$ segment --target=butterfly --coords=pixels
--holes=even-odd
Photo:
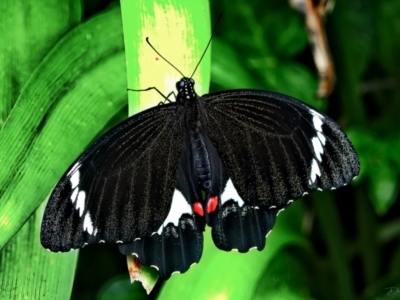
[[[146,38],[147,42],[154,51],[182,75],[182,79],[176,83],[176,101],[172,102],[165,96],[165,103],[132,116],[109,130],[98,139],[69,167],[52,192],[44,213],[40,236],[43,247],[54,252],[64,252],[97,243],[117,243],[122,254],[136,256],[140,263],[157,269],[161,278],[168,279],[173,273],[186,271],[202,257],[204,226],[210,226],[213,240],[218,248],[227,251],[236,250],[243,253],[254,248],[261,250],[265,247],[266,235],[271,231],[278,213],[296,199],[315,190],[331,190],[346,185],[358,175],[360,166],[356,152],[346,135],[332,119],[306,104],[289,96],[269,91],[249,89],[223,91],[199,96],[195,93],[193,76],[202,58],[191,77],[186,77],[155,49]]]

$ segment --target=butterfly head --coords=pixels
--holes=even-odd
[[[195,92],[194,87],[195,81],[191,78],[183,77],[181,80],[176,83],[176,88],[178,92],[177,98],[177,102],[182,103],[187,102],[191,102],[195,100],[196,100],[197,96]]]

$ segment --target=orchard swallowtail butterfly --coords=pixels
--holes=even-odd
[[[47,250],[64,252],[96,243],[119,243],[120,252],[127,255],[135,255],[143,265],[156,267],[161,277],[167,280],[173,272],[184,272],[193,264],[199,262],[203,246],[203,232],[206,225],[212,227],[212,237],[216,246],[223,250],[245,252],[252,248],[264,249],[265,238],[272,228],[278,212],[286,207],[294,200],[314,190],[331,190],[345,185],[358,175],[360,166],[357,156],[348,138],[334,121],[324,114],[294,98],[274,92],[247,89],[222,91],[199,96],[195,92],[193,78],[183,77],[176,85],[177,92],[176,101],[152,108],[131,117],[112,128],[91,145],[68,169],[52,192],[44,214],[41,231],[41,243]]]

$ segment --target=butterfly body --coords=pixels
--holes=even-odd
[[[200,260],[203,244],[203,232],[206,224],[212,228],[212,235],[215,245],[222,250],[245,252],[252,248],[264,249],[265,237],[274,225],[277,213],[297,198],[316,189],[327,190],[343,186],[352,180],[359,172],[358,158],[350,142],[334,121],[294,98],[276,93],[259,90],[236,90],[213,93],[199,97],[194,91],[194,81],[190,78],[183,78],[176,84],[177,92],[176,101],[147,110],[122,122],[103,135],[76,160],[63,176],[52,193],[43,218],[41,240],[44,247],[54,251],[68,251],[93,243],[119,243],[120,252],[137,256],[142,264],[157,268],[161,277],[168,278],[173,272],[184,272],[193,264]]]

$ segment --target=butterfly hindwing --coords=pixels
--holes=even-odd
[[[277,209],[262,209],[246,204],[240,206],[237,202],[230,200],[222,205],[218,210],[212,224],[212,237],[215,244],[218,248],[227,251],[236,250],[240,252],[246,252],[253,248],[260,250],[264,249],[267,234],[271,231],[274,225],[277,213]]]
[[[168,215],[177,179],[178,166],[182,150],[184,133],[176,116],[176,104],[169,104],[151,109],[130,118],[121,123],[106,133],[84,152],[63,176],[51,195],[43,217],[41,239],[43,246],[53,251],[68,251],[75,248],[81,248],[86,244],[102,242],[111,243],[121,243],[132,242],[139,237],[149,236],[157,231]]]
[[[256,90],[235,90],[210,94],[202,97],[206,113],[202,123],[210,139],[215,146],[228,173],[239,194],[246,203],[265,209],[284,208],[290,201],[316,189],[333,189],[344,185],[351,181],[359,172],[359,164],[356,153],[348,139],[336,123],[326,116],[296,99],[276,93]]]
[[[258,206],[252,205],[242,199],[230,178],[226,176],[226,182],[222,192],[219,197],[219,205],[215,212],[211,223],[212,229],[212,237],[215,244],[218,248],[227,251],[236,250],[240,252],[246,252],[254,247],[261,251],[265,246],[265,240],[266,236],[271,230],[275,222],[277,211],[276,209],[262,209]]]
[[[251,204],[243,200],[238,193],[232,181],[227,172],[218,152],[209,138],[204,131],[200,131],[199,139],[203,141],[210,167],[210,172],[209,176],[211,185],[209,188],[205,203],[205,210],[208,217],[209,224],[212,228],[212,237],[215,244],[219,249],[230,251],[234,249],[240,252],[245,252],[252,248],[263,249],[265,245],[265,238],[274,225],[276,216],[276,210],[259,209],[259,207]]]
[[[132,243],[119,246],[121,252],[127,255],[131,254],[137,256],[143,265],[154,266],[158,269],[160,276],[164,279],[168,279],[172,273],[177,272],[183,273],[193,264],[199,262],[202,253],[203,243],[203,233],[205,225],[203,219],[195,215],[192,208],[193,203],[200,200],[201,196],[200,189],[194,174],[190,146],[191,145],[186,143],[181,156],[179,165],[177,181],[172,198],[172,203],[168,214],[156,234],[144,238],[138,239]]]

